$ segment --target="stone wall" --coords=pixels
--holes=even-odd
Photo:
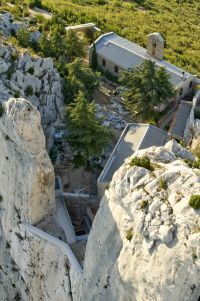
[[[102,62],[104,58],[102,56],[98,55],[97,54],[97,59],[98,65],[102,70],[106,72],[106,71],[110,72],[113,76],[118,77],[120,77],[125,70],[122,68],[118,66],[117,65],[118,69],[118,73],[117,73],[114,71],[115,69],[116,64],[115,66],[115,64],[111,62],[106,59],[105,58],[106,63],[106,67],[105,65],[104,67]]]

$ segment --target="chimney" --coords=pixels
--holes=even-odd
[[[163,60],[164,50],[164,40],[160,34],[161,33],[154,32],[156,33],[149,34],[147,37],[147,53],[148,53],[153,57],[159,60]]]

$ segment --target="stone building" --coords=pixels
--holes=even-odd
[[[196,76],[189,73],[179,68],[168,62],[163,59],[164,53],[164,40],[160,34],[156,32],[148,35],[147,40],[147,49],[144,48],[133,42],[127,40],[112,32],[101,35],[95,42],[96,47],[97,57],[97,62],[99,67],[104,71],[106,71],[119,78],[122,72],[131,70],[137,67],[146,59],[153,61],[159,67],[164,67],[170,76],[170,80],[177,92],[177,100],[192,92],[195,88],[199,81]],[[91,45],[90,50],[92,54],[93,45]]]

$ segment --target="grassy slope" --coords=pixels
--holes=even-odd
[[[92,21],[96,22],[98,16],[98,24],[103,32],[114,31],[123,36],[138,43],[144,47],[146,44],[146,35],[154,31],[158,31],[162,34],[166,41],[165,58],[176,65],[183,67],[188,71],[198,75],[200,78],[200,5],[194,0],[184,0],[183,3],[179,4],[174,0],[151,0],[150,8],[145,10],[138,9],[136,5],[131,3],[125,2],[120,6],[115,5],[116,0],[110,2],[110,4],[102,6],[98,5],[84,5],[73,3],[76,1],[70,0],[43,0],[43,3],[52,9],[57,10],[60,12],[65,10],[65,19],[70,24],[76,24],[80,22],[87,22]]]

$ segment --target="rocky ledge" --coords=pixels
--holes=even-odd
[[[192,168],[183,160],[196,160],[190,152],[178,145],[176,141],[171,141],[163,147],[154,147],[136,152],[133,157],[129,158],[125,163],[115,174],[110,186],[101,202],[100,208],[95,219],[88,241],[84,266],[84,272],[80,300],[110,300],[115,301],[119,300],[142,301],[146,300],[169,301],[197,301],[200,295],[200,210],[196,210],[189,205],[190,196],[200,194],[200,170]],[[134,166],[132,159],[136,157],[140,158],[145,156],[149,157],[151,163],[149,168]]]
[[[32,57],[26,53],[21,53],[11,46],[0,44],[0,103],[7,101],[11,97],[19,98],[22,97],[30,100],[33,105],[37,107],[41,115],[42,124],[49,148],[52,144],[52,138],[53,136],[55,123],[59,120],[62,114],[63,99],[61,79],[57,71],[54,66],[52,59],[48,58]]]

